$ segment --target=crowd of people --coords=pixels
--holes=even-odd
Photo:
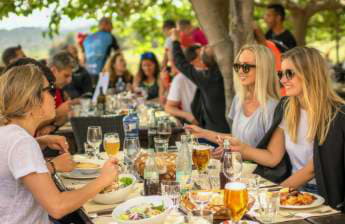
[[[249,43],[241,48],[234,60],[233,69],[233,82],[236,95],[232,100],[230,112],[226,115],[226,100],[224,92],[224,81],[212,48],[202,30],[193,26],[189,20],[180,20],[177,24],[172,20],[165,20],[162,30],[166,38],[161,64],[153,52],[145,52],[141,55],[136,76],[128,70],[125,57],[115,37],[111,34],[112,28],[111,20],[107,18],[100,19],[98,32],[83,37],[79,44],[85,58],[79,61],[78,50],[74,45],[67,45],[47,61],[39,61],[26,57],[21,46],[11,47],[3,52],[2,58],[6,67],[0,78],[0,151],[2,155],[0,162],[0,216],[4,217],[5,223],[50,223],[48,215],[56,220],[75,210],[109,184],[117,173],[117,160],[111,159],[103,166],[100,177],[79,190],[59,193],[49,174],[59,171],[71,171],[74,165],[64,138],[50,134],[67,121],[71,106],[78,103],[78,97],[90,97],[100,76],[109,76],[109,88],[117,89],[124,82],[124,91],[136,91],[139,87],[147,92],[147,99],[161,104],[168,113],[189,124],[185,128],[199,138],[218,147],[213,151],[213,158],[220,159],[224,152],[223,140],[228,139],[231,144],[230,150],[239,151],[244,159],[257,163],[258,167],[255,172],[268,179],[287,187],[298,188],[319,194],[324,197],[329,205],[336,209],[345,211],[345,131],[345,101],[337,95],[332,87],[327,63],[316,49],[307,47],[298,47],[292,33],[284,27],[285,12],[281,4],[268,5],[264,19],[269,28],[265,36],[257,24],[252,24],[256,43]],[[62,154],[51,160],[45,160],[41,150],[47,147],[60,150]]]

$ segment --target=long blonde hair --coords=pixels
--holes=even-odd
[[[265,107],[267,102],[270,98],[279,100],[280,96],[279,91],[279,83],[277,75],[275,69],[275,60],[273,55],[271,51],[266,47],[262,45],[254,44],[250,44],[242,47],[235,58],[235,62],[238,63],[240,55],[246,50],[253,52],[255,56],[256,71],[255,88],[254,93],[261,106]],[[246,96],[248,92],[248,88],[242,85],[240,82],[238,74],[234,70],[234,77],[233,75],[234,84],[236,95],[238,95],[241,103],[244,102]]]
[[[289,135],[294,142],[297,142],[297,134],[300,117],[300,111],[302,104],[301,100],[303,101],[303,105],[307,112],[308,122],[307,138],[310,142],[317,138],[319,145],[323,144],[326,139],[332,121],[339,110],[341,105],[344,104],[344,100],[339,97],[332,88],[330,79],[329,68],[317,49],[306,47],[296,47],[283,54],[282,60],[288,60],[293,64],[296,69],[296,74],[302,81],[302,89],[303,93],[302,97],[294,96],[289,97],[286,103],[286,109],[284,113],[285,122]]]
[[[34,106],[41,105],[43,101],[42,94],[44,83],[44,76],[40,69],[35,65],[30,64],[28,65],[16,66],[6,72],[0,76],[0,125],[4,125],[8,124],[11,119],[16,118],[21,118],[25,116]]]

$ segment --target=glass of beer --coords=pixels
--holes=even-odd
[[[200,174],[206,171],[208,166],[208,165],[211,155],[212,146],[205,144],[199,144],[197,145],[193,145],[192,157],[193,163],[197,169],[199,174]]]
[[[106,152],[109,157],[116,156],[118,153],[120,149],[120,139],[118,133],[105,133],[104,136],[104,140],[103,145]]]
[[[231,217],[232,223],[237,224],[239,224],[241,219],[246,212],[247,211],[248,203],[248,193],[246,185],[244,183],[236,182],[232,182],[227,184],[226,183],[224,194],[224,204],[228,211]]]

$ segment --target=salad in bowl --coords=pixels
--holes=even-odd
[[[120,224],[163,224],[166,217],[169,212],[172,208],[173,204],[172,200],[167,197],[161,196],[147,196],[145,197],[140,197],[131,199],[115,208],[112,214],[113,219]]]

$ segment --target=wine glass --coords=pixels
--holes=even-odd
[[[104,136],[103,145],[106,152],[109,157],[115,156],[118,154],[120,147],[120,139],[118,133],[105,133]]]
[[[227,151],[225,152],[224,153],[224,158],[222,166],[222,169],[224,174],[230,181],[234,181],[238,179],[241,175],[242,171],[242,157],[240,153],[239,152],[235,152]]]
[[[128,170],[134,174],[135,174],[134,169],[134,162],[140,151],[140,145],[139,138],[135,137],[131,138],[125,138],[124,143],[124,161],[126,166],[131,168]]]
[[[192,191],[188,192],[188,196],[191,202],[197,206],[197,208],[201,210],[202,211],[204,211],[205,208],[208,203],[212,197],[213,193],[211,190],[203,190],[201,191]]]
[[[102,143],[102,130],[100,126],[89,126],[87,132],[87,140],[88,144],[90,144],[94,149],[96,158],[100,158],[99,152],[101,143]]]

